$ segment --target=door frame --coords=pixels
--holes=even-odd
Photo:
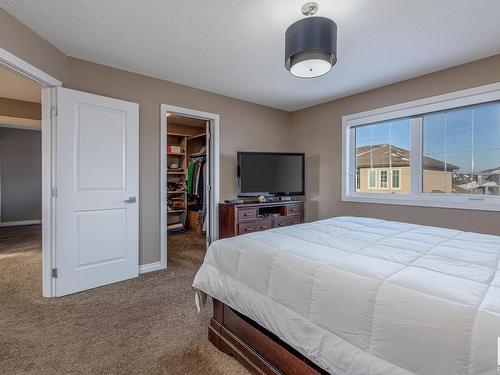
[[[167,196],[167,184],[166,180],[167,156],[166,152],[167,144],[167,113],[180,115],[209,121],[210,125],[210,145],[211,157],[213,161],[210,172],[210,193],[209,216],[210,232],[212,236],[212,241],[218,239],[218,205],[220,198],[220,118],[219,114],[212,113],[186,108],[161,103],[160,108],[160,169],[159,173],[160,179],[160,261],[155,268],[154,264],[146,265],[148,271],[155,269],[163,269],[167,268]]]
[[[55,280],[51,275],[55,262],[55,246],[54,242],[55,234],[54,216],[55,200],[52,196],[52,187],[54,186],[55,170],[54,160],[55,130],[53,127],[53,113],[51,109],[55,100],[55,91],[53,88],[62,86],[62,82],[22,59],[16,56],[4,49],[0,47],[0,64],[15,71],[20,74],[33,80],[42,86],[41,91],[42,123],[41,129],[42,147],[42,295],[45,297],[53,297],[55,289]]]

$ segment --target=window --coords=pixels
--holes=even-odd
[[[354,115],[343,117],[344,145],[344,161],[343,200],[379,203],[400,204],[492,210],[500,210],[500,83],[481,87]]]
[[[391,182],[393,190],[394,189],[400,189],[400,170],[393,170],[392,173],[392,182]]]
[[[369,188],[373,189],[377,187],[377,185],[376,171],[372,169],[370,169],[369,174]]]
[[[435,113],[423,116],[423,191],[433,193],[475,194],[484,195],[500,195],[499,189],[500,157],[500,102],[496,102]],[[438,160],[442,163],[437,164],[434,160]]]
[[[388,187],[388,179],[387,170],[381,170],[380,173],[380,185],[381,189],[387,189]]]
[[[394,121],[357,126],[353,128],[356,147],[355,167],[359,172],[359,186],[357,186],[357,192],[367,192],[390,193],[394,187],[389,188],[389,173],[395,167],[405,170],[409,178],[410,160],[410,155],[409,151],[410,143],[410,119],[401,119]],[[367,184],[363,179],[370,178]]]

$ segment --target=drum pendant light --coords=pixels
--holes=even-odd
[[[312,78],[321,76],[329,72],[337,60],[337,25],[330,19],[323,17],[309,17],[300,20],[289,26],[285,34],[285,66],[294,76],[302,78]],[[307,16],[315,14],[318,8],[317,3],[307,3],[302,8],[302,13]]]

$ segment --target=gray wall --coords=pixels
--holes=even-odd
[[[0,175],[1,203],[0,221],[5,222],[41,219],[41,205],[42,201],[41,190],[41,131],[0,127]]]

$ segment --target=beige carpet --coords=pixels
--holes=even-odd
[[[0,228],[0,374],[7,374],[230,374],[249,374],[246,370],[232,358],[218,351],[207,341],[207,326],[212,308],[206,307],[200,315],[196,313],[191,285],[195,273],[203,258],[203,237],[194,235],[171,236],[169,240],[169,270],[145,274],[135,279],[56,299],[45,299],[41,297],[41,271],[40,226]]]

